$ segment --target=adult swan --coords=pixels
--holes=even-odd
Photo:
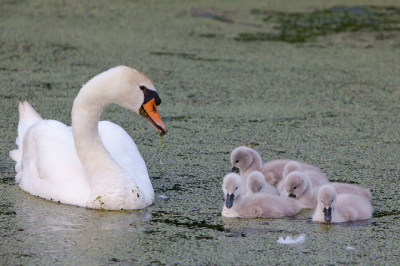
[[[99,121],[103,111],[109,104],[117,104],[139,114],[146,119],[163,135],[167,131],[158,114],[157,106],[162,102],[151,81],[143,74],[134,69],[124,66],[118,66],[102,73],[93,78],[82,87],[74,102],[72,110],[72,128],[54,120],[43,120],[27,101],[19,104],[19,113],[18,136],[16,142],[19,148],[10,152],[10,156],[16,163],[16,181],[23,190],[33,195],[49,200],[61,203],[96,209],[118,210],[123,209],[141,209],[152,204],[154,200],[154,193],[145,163],[132,139],[120,126],[108,121]]]

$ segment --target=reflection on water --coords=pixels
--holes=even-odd
[[[110,244],[115,245],[116,241],[126,241],[145,232],[144,226],[153,217],[149,211],[118,211],[111,212],[94,210],[59,204],[34,197],[20,190],[17,185],[1,185],[0,189],[2,204],[0,211],[0,230],[3,238],[2,242],[9,245],[0,245],[0,262],[12,261],[16,258],[33,258],[42,265],[47,264],[42,260],[47,259],[51,261],[63,260],[59,256],[66,256],[77,261],[85,260],[88,250],[101,251],[105,254],[112,251]]]

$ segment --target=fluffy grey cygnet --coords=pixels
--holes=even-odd
[[[333,223],[337,223],[361,220],[368,219],[372,217],[372,213],[373,209],[370,201],[363,196],[358,196],[357,191],[353,191],[357,194],[344,193],[338,193],[333,186],[329,185],[324,185],[319,189],[317,199],[318,204],[313,215],[312,220],[318,222]]]
[[[279,194],[277,190],[277,189],[270,185],[266,182],[264,176],[261,172],[257,171],[254,171],[248,176],[246,181],[247,191],[247,195],[251,195],[257,193],[264,193],[278,196]]]
[[[252,195],[244,196],[242,194],[242,181],[239,175],[235,173],[230,173],[224,177],[222,187],[226,201],[222,213],[223,216],[228,217],[253,218],[282,218],[295,215],[302,209],[299,203],[293,199],[287,197],[283,197],[262,193],[257,193]]]
[[[299,201],[303,206],[303,208],[315,208],[317,204],[316,200],[317,192],[320,186],[314,187],[310,179],[304,172],[298,171],[293,171],[288,174],[284,180],[278,186],[278,190],[281,196],[286,197],[290,197],[295,199]]]

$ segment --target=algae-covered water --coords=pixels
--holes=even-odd
[[[397,1],[353,1],[351,6],[345,1],[48,1],[7,1],[0,1],[0,152],[0,265],[176,265],[323,265],[327,264],[396,265],[400,258],[399,222],[400,108],[400,60],[399,5]],[[18,119],[17,106],[19,100],[28,100],[44,118],[55,119],[70,125],[70,112],[73,100],[82,85],[93,76],[109,68],[122,64],[137,68],[152,80],[162,99],[159,112],[169,132],[164,136],[161,147],[158,134],[147,122],[117,106],[108,107],[102,118],[118,123],[132,136],[146,162],[156,195],[155,204],[141,211],[110,212],[90,210],[48,202],[25,193],[14,182],[14,165],[7,152],[14,148]],[[304,211],[292,218],[277,220],[243,220],[221,218],[222,202],[221,179],[230,169],[229,154],[238,145],[247,145],[257,150],[265,160],[289,158],[317,165],[327,174],[330,180],[357,184],[372,189],[374,212],[372,220],[340,225],[317,224],[310,221],[312,211]],[[305,243],[294,247],[275,243],[280,236],[303,234],[307,235]]]

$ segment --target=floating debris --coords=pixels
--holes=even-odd
[[[302,234],[296,237],[287,236],[286,239],[283,239],[283,237],[279,237],[279,240],[278,238],[277,243],[284,244],[300,244],[304,243],[306,238],[305,234]]]
[[[158,195],[158,199],[159,198],[163,200],[165,200],[169,199],[169,197],[165,195]]]

